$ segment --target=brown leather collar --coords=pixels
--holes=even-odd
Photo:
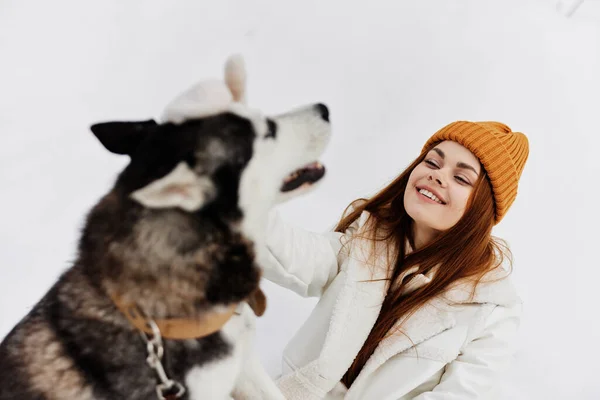
[[[231,305],[221,312],[216,312],[208,313],[199,318],[183,318],[155,319],[153,320],[159,329],[162,337],[169,339],[195,339],[207,336],[220,330],[233,315],[240,303],[236,303]],[[115,305],[134,327],[143,332],[152,336],[153,332],[149,324],[150,318],[145,317],[141,309],[134,303],[124,303],[119,296],[113,293],[111,297]],[[260,288],[257,288],[246,300],[257,316],[262,316],[266,308],[266,297]]]

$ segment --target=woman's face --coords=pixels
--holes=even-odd
[[[477,157],[466,148],[454,141],[445,141],[440,143],[426,155],[425,159],[410,174],[404,197],[404,206],[409,216],[414,220],[415,238],[419,237],[426,242],[432,239],[435,235],[448,229],[455,225],[463,215],[468,201],[481,170],[481,166]]]

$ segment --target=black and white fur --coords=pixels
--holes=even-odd
[[[268,212],[274,204],[302,191],[321,177],[320,165],[311,164],[319,158],[329,140],[330,130],[327,108],[321,104],[310,105],[270,119],[244,105],[234,85],[228,82],[234,100],[222,110],[205,115],[194,115],[193,106],[175,120],[159,123],[153,121],[109,122],[92,125],[92,132],[110,152],[130,156],[130,162],[119,175],[114,186],[89,212],[82,232],[75,262],[0,344],[0,400],[140,400],[155,399],[156,374],[146,364],[146,348],[138,332],[117,309],[108,296],[110,292],[119,293],[124,301],[135,301],[144,313],[157,319],[195,317],[241,302],[237,312],[219,332],[200,339],[186,340],[165,340],[165,366],[168,376],[184,384],[187,389],[182,399],[284,399],[261,366],[252,348],[255,316],[244,299],[258,287],[261,269],[255,262],[256,252],[261,251]],[[306,182],[300,188],[282,193],[283,183],[304,178],[289,174],[301,169]]]

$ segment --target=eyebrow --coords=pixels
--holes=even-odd
[[[458,168],[471,170],[472,171],[478,176],[479,176],[479,174],[475,168],[470,165],[463,162],[458,162],[457,165]],[[434,151],[443,159],[445,159],[445,155],[443,151],[437,147],[432,149]]]

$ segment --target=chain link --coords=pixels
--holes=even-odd
[[[155,370],[161,383],[156,386],[156,392],[159,400],[163,400],[180,399],[185,393],[185,387],[180,383],[169,378],[166,373],[162,364],[162,359],[164,355],[164,348],[160,331],[155,322],[151,320],[149,324],[153,332],[152,336],[148,337],[145,333],[142,332],[142,337],[146,343],[148,356],[146,360],[147,364],[153,369]]]

